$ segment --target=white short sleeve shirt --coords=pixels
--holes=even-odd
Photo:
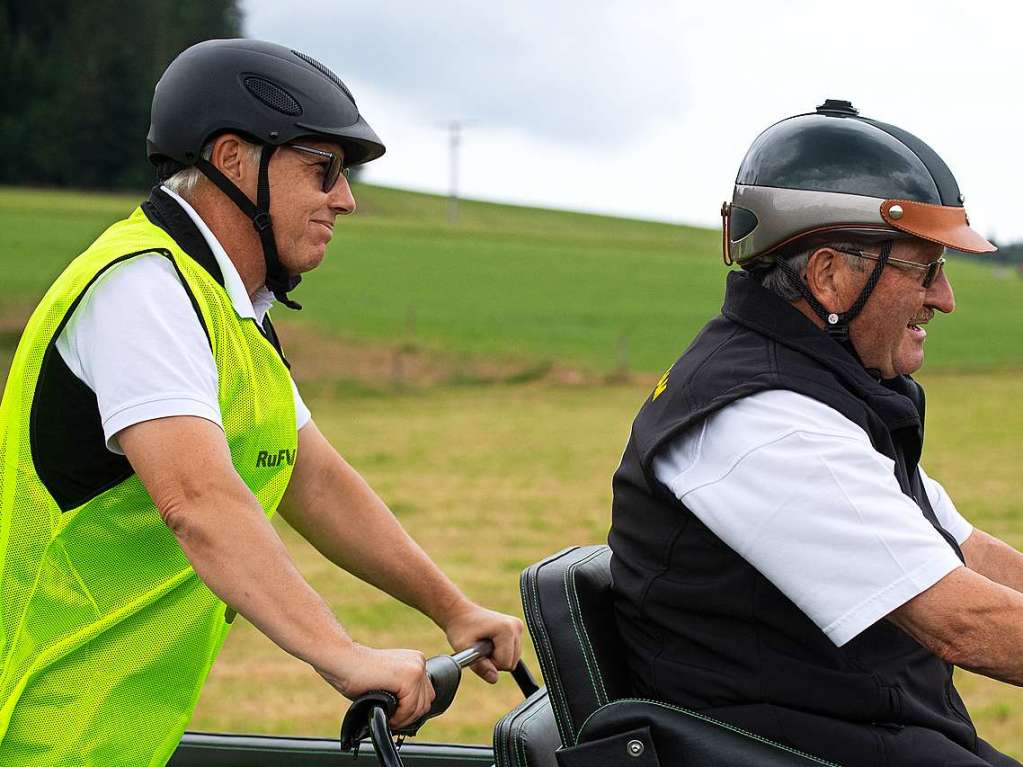
[[[867,433],[835,410],[811,398],[790,391],[769,390],[736,401],[664,446],[653,460],[654,475],[716,535],[767,578],[839,647],[962,564],[951,547],[898,486],[892,461],[872,448]],[[973,528],[958,512],[943,487],[921,471],[927,495],[942,527],[960,543],[968,538]]]
[[[95,393],[108,450],[123,455],[116,434],[128,426],[157,418],[181,415],[200,416],[222,427],[218,394],[218,373],[207,338],[178,275],[168,258],[158,254],[144,254],[112,266],[88,289],[55,344],[68,368]],[[182,198],[164,188],[192,218],[205,238],[223,274],[227,292],[238,315],[261,322],[274,300],[265,288],[250,298],[230,258],[197,213]],[[312,418],[293,381],[297,428],[301,428]]]

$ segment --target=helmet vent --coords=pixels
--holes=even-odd
[[[311,57],[304,54],[298,51],[292,50],[295,55],[313,67],[330,80],[336,86],[345,93],[354,105],[354,98],[349,90],[337,75],[324,65]]]
[[[294,97],[282,88],[265,79],[257,77],[248,77],[244,79],[244,86],[252,95],[271,108],[277,111],[290,116],[297,116],[302,114],[302,107]]]

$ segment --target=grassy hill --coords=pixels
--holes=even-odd
[[[534,364],[561,363],[604,374],[624,364],[631,370],[653,372],[664,369],[720,305],[725,271],[720,259],[717,232],[668,224],[465,201],[457,226],[447,224],[446,198],[363,185],[356,189],[360,211],[339,225],[325,261],[294,294],[307,308],[299,314],[279,309],[277,316],[342,338],[369,343],[399,343],[466,357],[513,360]],[[0,318],[25,313],[65,263],[108,224],[129,212],[138,199],[120,196],[0,188],[0,254],[7,288],[0,297]],[[939,317],[930,327],[928,362],[931,369],[981,369],[1015,367],[1023,363],[1023,281],[975,262],[960,261],[948,266],[960,306],[953,322]]]
[[[385,499],[407,528],[469,595],[497,609],[520,613],[517,573],[526,565],[566,545],[599,542],[607,534],[611,479],[636,409],[650,391],[643,381],[591,386],[563,386],[557,378],[522,386],[400,388],[386,391],[322,384],[351,374],[349,347],[379,351],[376,370],[388,371],[389,349],[409,347],[477,360],[510,360],[535,367],[549,361],[604,374],[618,365],[620,339],[627,334],[631,370],[660,373],[720,303],[724,278],[716,232],[678,226],[479,203],[464,203],[458,227],[448,226],[444,198],[365,186],[357,189],[361,211],[339,226],[326,261],[296,292],[306,311],[277,313],[292,319],[285,331],[303,393],[324,433]],[[923,460],[930,474],[944,483],[966,518],[1021,548],[1023,531],[1015,454],[1023,424],[1023,382],[1014,370],[1023,367],[1023,282],[973,261],[949,266],[960,306],[956,316],[933,321],[922,379],[928,390],[928,443]],[[108,224],[128,213],[139,200],[131,197],[0,188],[0,383],[24,318],[55,275]],[[238,620],[203,695],[191,727],[210,730],[335,735],[344,704],[306,665],[282,652],[245,621]],[[284,525],[278,525],[299,567],[357,640],[373,646],[418,647],[432,654],[445,648],[440,632],[423,617],[336,569]],[[1018,758],[1023,757],[1023,690],[960,672],[956,677],[984,737]],[[426,740],[489,741],[492,723],[521,698],[508,678],[495,691],[469,677],[451,712],[427,726]]]

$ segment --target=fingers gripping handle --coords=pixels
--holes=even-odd
[[[451,655],[441,655],[428,659],[426,663],[426,671],[435,692],[435,697],[427,714],[410,727],[417,731],[425,721],[444,713],[452,703],[460,683],[462,669],[483,658],[490,656],[493,651],[493,644],[488,640],[484,640],[471,647]]]
[[[443,655],[427,659],[426,672],[435,691],[435,698],[428,712],[418,720],[394,732],[399,735],[410,736],[416,734],[426,721],[445,712],[453,701],[460,682],[462,668],[490,655],[493,651],[493,644],[488,640],[484,640],[471,647],[449,656]],[[346,713],[341,727],[340,738],[341,749],[345,751],[352,750],[362,740],[370,736],[374,708],[383,708],[387,721],[392,717],[398,706],[398,700],[393,693],[385,691],[374,691],[362,695],[354,701]]]

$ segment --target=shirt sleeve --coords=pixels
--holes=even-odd
[[[310,411],[304,402],[293,379],[291,382],[293,391],[295,404],[296,424],[296,430],[303,428],[311,419],[311,415]]]
[[[920,466],[920,472],[924,487],[931,505],[939,522],[944,529],[953,536],[958,544],[962,545],[972,533],[974,528],[958,511],[951,498],[940,483],[929,477]]]
[[[131,425],[156,418],[181,415],[199,416],[222,426],[218,394],[218,374],[208,340],[175,269],[165,256],[149,253],[111,267],[87,291],[57,341],[57,349],[73,373],[95,393],[108,450],[123,455],[116,434]]]
[[[952,549],[897,484],[892,460],[874,450],[864,431],[829,406],[793,392],[767,391],[736,401],[668,445],[654,458],[654,473],[710,530],[760,572],[813,621],[839,647],[962,564]]]

